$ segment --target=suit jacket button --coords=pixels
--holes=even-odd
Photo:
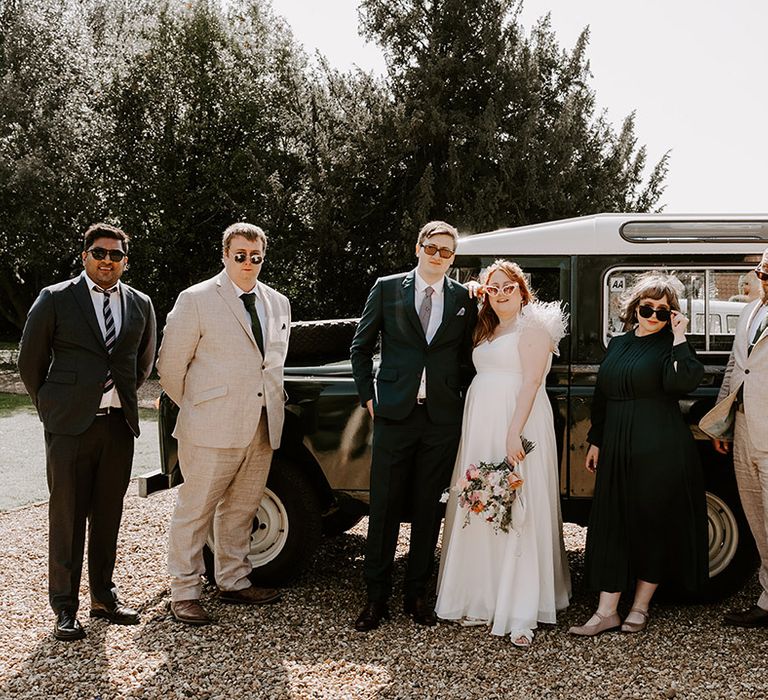
[[[262,397],[262,393],[260,392],[258,392],[257,396],[260,397]]]
[[[749,374],[750,372],[750,370],[749,369],[745,369],[745,374]]]
[[[265,370],[266,369],[266,365],[264,363],[261,367],[262,370]]]

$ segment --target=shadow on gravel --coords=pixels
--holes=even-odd
[[[109,664],[106,640],[106,625],[91,625],[88,629],[87,642],[59,642],[51,636],[43,640],[15,673],[0,686],[0,698],[54,698],[73,697],[91,700],[105,700],[121,693],[119,683],[113,683],[109,676]],[[54,618],[50,612],[50,625],[52,629]]]

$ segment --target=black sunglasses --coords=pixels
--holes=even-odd
[[[90,253],[95,260],[101,261],[109,257],[110,261],[115,262],[120,262],[126,257],[126,253],[118,249],[106,249],[97,247],[86,250],[86,253]]]
[[[754,272],[758,279],[762,281],[764,281],[768,280],[768,272],[765,272],[760,269],[755,269]]]
[[[658,308],[648,305],[642,305],[638,307],[638,312],[641,317],[645,319],[649,319],[655,314],[658,321],[663,322],[668,322],[671,317],[671,310],[664,308]]]
[[[236,263],[241,264],[245,262],[248,257],[251,263],[255,265],[261,264],[264,260],[264,256],[255,253],[249,255],[243,252],[238,252],[233,255],[233,258]]]
[[[448,248],[443,247],[439,247],[434,244],[420,244],[420,247],[424,250],[427,255],[431,257],[437,252],[439,252],[440,257],[444,259],[448,259],[452,257],[455,251]]]

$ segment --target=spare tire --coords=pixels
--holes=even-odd
[[[292,323],[286,364],[288,366],[299,364],[304,365],[335,362],[349,359],[350,346],[358,324],[358,319],[351,318],[313,321],[302,321]]]

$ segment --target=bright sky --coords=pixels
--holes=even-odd
[[[768,136],[764,123],[768,114],[768,94],[765,72],[768,61],[768,2],[761,0],[546,0],[525,0],[521,23],[528,30],[538,18],[549,12],[561,47],[570,49],[584,26],[591,26],[589,53],[598,106],[607,110],[609,119],[619,126],[625,116],[635,109],[638,141],[648,147],[649,161],[655,163],[668,148],[672,153],[663,202],[667,213],[743,213],[768,211],[768,203],[764,202],[765,173],[768,168]],[[310,55],[317,49],[339,70],[354,66],[384,74],[384,59],[377,46],[364,43],[357,33],[357,0],[272,0],[275,11],[285,17],[296,37]]]

